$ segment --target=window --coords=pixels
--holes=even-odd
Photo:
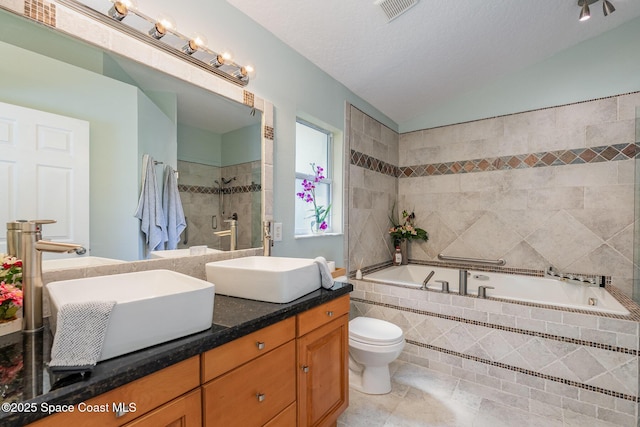
[[[336,208],[333,203],[333,136],[332,132],[298,118],[296,125],[296,159],[295,168],[296,174],[295,235],[307,235],[315,233],[336,232],[335,218]]]

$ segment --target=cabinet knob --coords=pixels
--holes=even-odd
[[[115,414],[116,418],[119,418],[124,416],[128,414],[129,412],[128,408],[123,406],[122,407],[118,407],[115,411]]]
[[[262,342],[258,341],[257,343],[256,341],[256,345],[258,349],[259,350],[263,350],[265,347],[265,342]]]
[[[258,401],[258,402],[262,402],[264,401],[266,397],[265,394],[261,393],[257,393],[256,396],[256,397]]]
[[[301,368],[304,373],[308,373],[309,371],[309,366],[305,365],[304,364]]]
[[[334,313],[333,311],[327,311],[326,314],[330,317],[332,317]]]

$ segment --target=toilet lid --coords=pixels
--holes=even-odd
[[[365,317],[357,317],[349,322],[349,337],[358,341],[366,343],[389,344],[393,344],[403,340],[403,333],[400,327],[387,321]]]

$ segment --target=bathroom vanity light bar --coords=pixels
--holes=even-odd
[[[206,46],[206,39],[201,36],[188,37],[176,30],[175,25],[170,19],[165,18],[153,19],[139,10],[129,1],[120,1],[110,0],[113,4],[108,12],[103,13],[95,10],[75,0],[58,0],[59,3],[138,40],[159,49],[180,59],[214,74],[240,86],[246,86],[254,72],[253,66],[247,65],[243,66],[236,63],[224,52],[215,52]],[[134,16],[148,24],[144,31],[127,22]],[[173,40],[181,41],[181,47],[173,46],[166,41],[169,34]]]

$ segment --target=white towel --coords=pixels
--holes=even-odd
[[[57,325],[51,352],[51,360],[48,365],[52,371],[87,371],[92,369],[96,364],[101,354],[112,308],[116,305],[116,301],[92,301],[94,302],[72,303],[64,304],[60,309],[57,315]]]
[[[331,274],[331,272],[327,262],[325,258],[320,256],[315,258],[314,261],[318,266],[321,278],[321,286],[326,289],[332,288],[334,284],[334,280]]]
[[[146,236],[146,244],[148,248],[148,253],[154,250],[164,250],[164,244],[168,239],[162,205],[157,182],[153,158],[146,153],[143,157],[142,186],[138,207],[135,215],[141,222],[141,230]]]
[[[165,221],[168,236],[166,249],[171,250],[176,249],[180,240],[180,235],[186,227],[186,221],[179,193],[175,170],[169,165],[165,165],[165,173],[163,197],[163,210],[165,217]]]

